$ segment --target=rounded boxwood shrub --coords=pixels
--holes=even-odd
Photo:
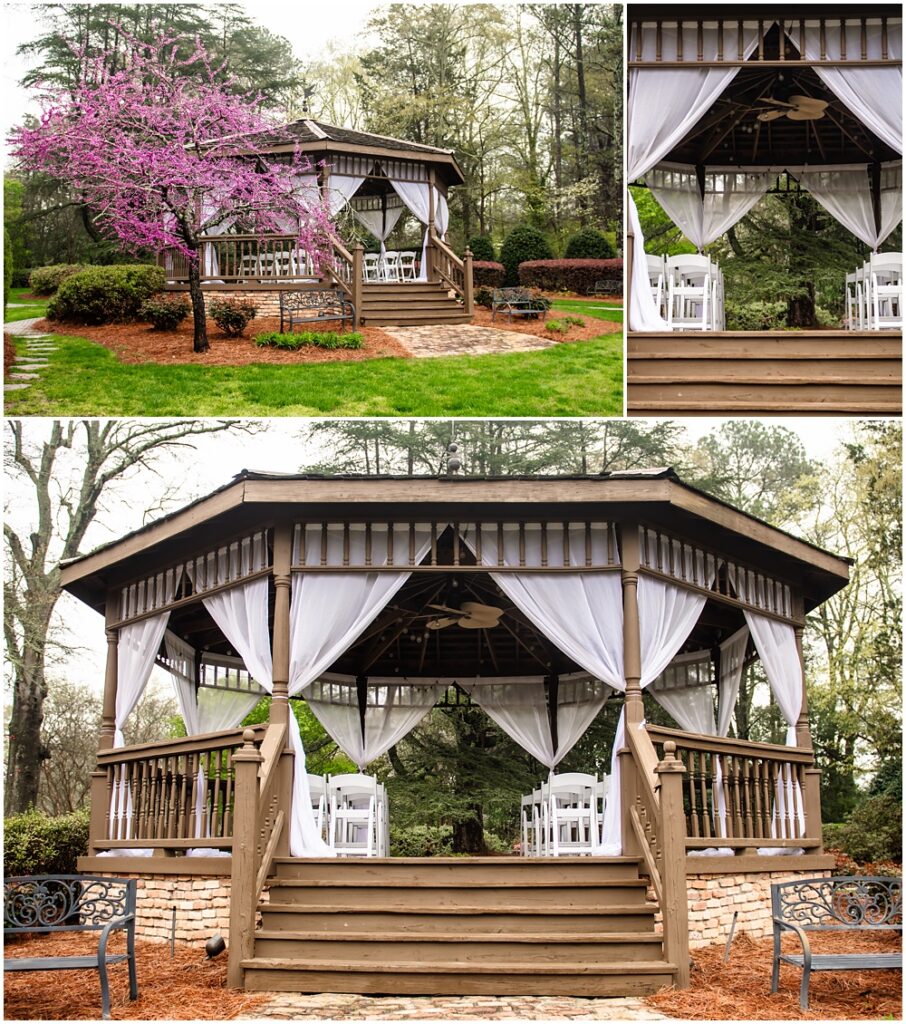
[[[145,264],[92,267],[81,271],[63,281],[47,308],[48,319],[81,324],[101,324],[132,321],[138,317],[142,305],[150,296],[164,287],[166,274],[161,267]]]
[[[824,826],[824,846],[839,849],[857,862],[902,861],[902,804],[893,794],[883,793],[864,800],[853,810],[847,823]]]
[[[564,253],[564,259],[611,259],[617,255],[614,246],[604,233],[594,228],[584,228],[568,240]]]
[[[502,287],[505,279],[506,271],[504,265],[498,262],[481,260],[473,262],[473,282],[476,287],[497,288]]]
[[[472,251],[473,261],[493,262],[496,258],[495,248],[492,238],[487,235],[478,235],[471,238],[468,243],[468,248]]]
[[[77,857],[88,854],[89,815],[86,810],[59,817],[50,817],[34,811],[5,818],[4,826],[4,871],[7,876],[41,874],[76,874]]]
[[[47,296],[55,294],[63,281],[77,273],[89,268],[89,265],[73,264],[57,264],[44,267],[35,268],[31,272],[27,283],[33,293],[40,296]]]
[[[162,295],[155,295],[146,300],[139,309],[139,317],[150,322],[155,330],[173,330],[191,313],[191,306],[183,296],[169,297]]]
[[[585,295],[599,281],[609,282],[613,295],[618,296],[622,293],[623,275],[623,259],[618,258],[605,260],[541,260],[524,262],[519,268],[519,284],[551,291],[567,291]]]
[[[227,336],[237,337],[242,335],[249,322],[257,316],[258,308],[254,303],[246,299],[226,298],[228,299],[214,299],[209,302],[207,311],[208,315]]]
[[[533,227],[521,226],[513,229],[503,242],[500,254],[500,261],[506,269],[506,285],[515,286],[519,284],[519,265],[525,261],[547,260],[552,257],[550,246],[542,233]]]

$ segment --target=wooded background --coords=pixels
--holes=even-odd
[[[277,123],[310,116],[333,124],[453,149],[467,182],[452,192],[449,239],[460,252],[474,234],[492,235],[498,243],[511,228],[524,223],[542,230],[558,256],[568,236],[583,226],[606,230],[615,244],[622,234],[622,8],[599,4],[451,5],[376,5],[354,47],[331,48],[314,60],[300,61],[287,40],[253,22],[254,8],[237,5],[151,4],[46,4],[35,7],[36,34],[17,49],[35,63],[22,84],[45,81],[71,85],[84,73],[84,62],[72,53],[71,44],[85,45],[90,53],[108,53],[111,68],[123,63],[128,35],[149,40],[160,28],[198,38],[239,90],[260,92],[261,104]],[[20,270],[50,263],[114,263],[124,256],[96,230],[90,209],[64,187],[40,174],[12,175],[5,178],[5,224],[11,240],[13,265]]]

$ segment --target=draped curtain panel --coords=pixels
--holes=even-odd
[[[449,209],[447,199],[445,195],[435,188],[435,227],[441,239],[445,241],[447,229],[449,224]]]
[[[391,176],[389,179],[392,186],[403,202],[410,211],[424,226],[422,253],[418,280],[425,281],[427,277],[426,250],[427,246],[427,228],[430,218],[430,192],[431,186],[426,182],[399,181]]]
[[[321,200],[317,174],[310,172],[293,175],[293,190],[297,200],[307,208],[314,208]],[[282,216],[278,218],[280,230],[285,233],[293,233],[298,231],[299,225],[296,217]]]
[[[539,679],[489,680],[462,685],[471,697],[494,722],[523,749],[527,751],[550,770],[556,763],[549,721],[547,700],[543,679]]]
[[[720,645],[718,689],[718,717],[717,734],[723,737],[728,736],[733,713],[736,705],[744,666],[745,653],[749,636],[748,626],[743,626]]]
[[[680,142],[709,109],[738,72],[738,68],[691,68],[685,69],[630,69],[629,74],[627,125],[627,181],[642,178]],[[670,329],[658,313],[649,287],[644,248],[644,237],[632,195],[627,193],[627,214],[629,230],[635,235],[629,313],[629,329],[637,331],[662,331]],[[728,23],[721,26],[715,21],[703,24],[701,49],[703,60],[716,60],[719,47],[719,34],[723,32],[723,52],[732,52],[737,48],[736,25]],[[635,31],[642,31],[642,59],[654,59],[657,51],[656,29],[653,23],[634,27],[628,51],[635,55],[637,46]],[[744,57],[748,58],[758,44],[758,22],[745,22],[743,26]],[[678,28],[668,23],[661,28],[661,52],[665,54],[675,53]],[[683,25],[683,48],[686,53],[698,53],[699,44],[696,24]],[[765,22],[765,32],[771,26]]]
[[[355,217],[380,243],[380,254],[382,258],[386,253],[385,242],[398,222],[404,210],[404,206],[394,206],[381,209],[358,209],[353,206],[353,213]]]
[[[853,115],[893,149],[902,155],[902,66],[864,67],[854,66],[826,67],[820,61],[822,51],[829,60],[841,60],[840,31],[836,28],[824,32],[818,19],[806,19],[805,24],[805,55],[824,85],[846,106]],[[867,58],[877,60],[882,58],[882,33],[880,19],[866,19]],[[889,57],[902,59],[902,19],[888,19],[887,45]],[[862,52],[862,19],[851,19],[846,27],[846,53],[851,56]],[[787,34],[795,46],[799,46],[799,21],[786,24]]]
[[[804,168],[796,172],[802,186],[839,222],[875,252],[902,219],[902,162],[882,165],[881,220],[880,231],[876,228],[872,198],[871,181],[868,164],[835,167]]]

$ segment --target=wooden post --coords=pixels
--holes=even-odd
[[[473,262],[473,255],[468,246],[463,253],[463,288],[464,312],[470,316],[473,315],[474,309]]]
[[[275,598],[272,648],[274,688],[270,719],[273,723],[288,725],[291,712],[288,702],[288,684],[290,657],[290,623],[291,577],[293,526],[291,522],[276,523],[274,534],[274,570]],[[278,795],[278,808],[285,812],[285,821],[289,823],[292,792],[293,753],[288,748],[289,737],[287,732],[287,748],[281,756],[279,768]],[[289,856],[289,825],[283,829],[276,851],[277,856]]]
[[[631,329],[629,322],[629,311],[631,302],[632,274],[635,241],[633,232],[628,226],[625,240],[623,273],[624,281],[624,308],[625,330],[628,334]]]
[[[119,617],[119,591],[108,590],[105,607],[105,617],[107,646],[101,728],[99,739],[99,750],[111,749],[114,745],[116,705],[118,682],[118,630],[111,626]]]
[[[808,853],[823,853],[823,841],[820,788],[821,770],[815,767],[809,767],[804,769],[803,804],[805,814],[807,838],[817,840],[816,844],[812,846],[803,845]]]
[[[810,732],[805,667],[803,648],[803,624],[794,627],[795,640],[802,679],[802,691],[800,711],[796,724],[796,736],[797,746],[813,749],[813,744]],[[804,608],[802,596],[798,594],[793,597],[793,616],[799,623],[803,623],[804,617]]]
[[[360,241],[355,246],[353,250],[352,281],[352,300],[355,311],[355,327],[360,326],[363,322],[362,304],[363,300],[364,268],[364,248]]]
[[[435,230],[436,207],[435,200],[435,173],[433,167],[428,167],[429,198],[429,212],[427,229],[427,244],[425,253],[427,266],[426,271],[426,279],[430,282],[435,281],[434,250],[433,241]]]
[[[658,823],[658,833],[661,852],[662,911],[665,959],[677,966],[675,985],[679,989],[688,988],[690,983],[688,917],[688,898],[686,880],[685,817],[683,807],[683,776],[686,768],[675,755],[676,744],[669,740],[664,743],[664,758],[656,767],[660,782],[660,817]]]
[[[228,985],[242,989],[244,980],[242,961],[253,956],[257,906],[256,878],[257,874],[258,770],[263,759],[254,742],[255,732],[247,728],[243,734],[243,746],[233,754],[232,761],[235,771],[233,838],[231,865],[230,927],[228,955]]]
[[[91,774],[90,795],[89,841],[88,848],[90,856],[95,856],[99,851],[95,844],[108,837],[106,825],[110,801],[107,785],[107,771],[97,766]]]
[[[620,528],[621,536],[623,602],[624,677],[626,684],[624,703],[624,726],[626,731],[637,728],[644,718],[644,708],[640,686],[641,658],[637,595],[639,556],[639,545],[637,525],[632,523]],[[629,752],[620,758],[621,788],[622,845],[624,856],[640,852],[630,817],[630,809],[636,804],[636,793],[639,782],[637,775],[639,769]]]

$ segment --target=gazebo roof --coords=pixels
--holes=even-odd
[[[453,150],[431,146],[407,140],[335,126],[308,118],[302,118],[254,137],[257,151],[277,153],[298,150],[314,159],[323,159],[326,154],[339,153],[423,162],[435,165],[448,185],[458,185],[464,182],[463,174],[456,161]]]
[[[365,520],[466,522],[482,519],[557,523],[582,519],[629,520],[667,531],[780,577],[802,590],[806,611],[816,606],[848,583],[848,561],[801,540],[683,482],[671,468],[590,476],[430,477],[284,475],[243,470],[224,486],[188,505],[86,555],[69,560],[62,567],[61,586],[99,611],[104,608],[107,590],[249,532],[286,519],[357,522]]]

